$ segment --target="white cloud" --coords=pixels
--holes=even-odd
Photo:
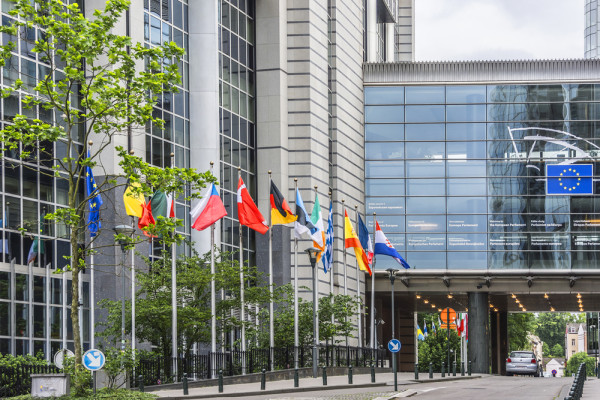
[[[584,48],[584,0],[415,0],[415,48],[417,61],[434,60],[482,60],[583,58]]]

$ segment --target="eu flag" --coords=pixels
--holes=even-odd
[[[90,167],[86,165],[86,196],[88,197],[89,211],[87,221],[91,237],[95,237],[101,226],[100,215],[99,213],[100,207],[103,203]],[[88,158],[91,156],[88,150]]]
[[[546,192],[549,195],[578,195],[593,194],[593,164],[580,164],[562,165],[546,165],[546,179],[547,177]]]

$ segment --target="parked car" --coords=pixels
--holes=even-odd
[[[541,376],[541,369],[540,362],[536,358],[535,354],[531,351],[512,351],[506,361],[506,376],[519,375],[528,375],[537,377]]]

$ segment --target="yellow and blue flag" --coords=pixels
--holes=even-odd
[[[86,195],[88,199],[89,211],[87,221],[91,237],[95,237],[101,226],[100,216],[99,214],[101,206],[103,202],[99,192],[93,175],[92,170],[88,165],[85,169],[86,173]],[[90,153],[88,149],[88,158],[90,158]]]
[[[417,323],[417,339],[423,341],[425,338],[423,333],[419,325]]]
[[[572,195],[593,194],[593,164],[579,164],[563,165],[559,164],[557,165],[547,165],[546,168],[546,191],[548,195]]]

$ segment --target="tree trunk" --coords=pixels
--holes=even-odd
[[[72,295],[71,312],[73,336],[74,340],[75,358],[75,363],[76,369],[80,369],[82,366],[82,350],[80,332],[79,309],[79,270],[80,250],[75,232],[71,232],[71,252],[72,256],[71,260],[72,278]]]

